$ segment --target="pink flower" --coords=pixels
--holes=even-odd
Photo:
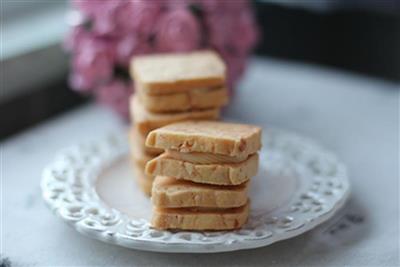
[[[133,85],[130,83],[126,83],[118,79],[115,79],[99,87],[98,91],[96,91],[96,97],[99,102],[105,105],[110,107],[114,110],[125,119],[129,119],[129,97],[133,92]]]
[[[192,13],[185,9],[180,8],[175,10],[170,11],[159,19],[158,23],[156,39],[156,49],[162,52],[173,51],[188,51],[193,50],[199,48],[200,44],[201,36],[201,31],[200,26],[196,18]]]
[[[131,3],[130,9],[132,15],[129,21],[135,31],[146,36],[146,37],[154,32],[155,26],[165,2],[161,0],[155,0],[151,1],[145,0],[136,0]]]
[[[200,4],[206,12],[215,13],[220,13],[236,12],[240,11],[249,7],[249,1],[247,0],[230,0],[232,1],[226,0],[194,0],[194,2]]]
[[[223,7],[224,1],[208,0],[195,0],[195,4],[196,3],[202,6],[203,10],[207,12],[216,12],[220,11]]]
[[[110,0],[106,1],[102,0],[75,0],[72,4],[76,7],[89,17],[91,21],[93,26],[93,30],[98,34],[103,35],[107,35],[111,36],[120,35],[124,33],[132,30],[132,21],[135,15],[132,11],[132,6],[135,2],[123,0]]]
[[[228,84],[229,89],[232,90],[234,86],[244,73],[248,57],[247,54],[236,54],[230,53],[226,50],[221,50],[223,51],[219,51],[220,54],[227,66],[227,70]]]
[[[229,13],[224,15],[214,14],[209,15],[206,19],[206,24],[208,29],[210,45],[219,50],[232,50],[233,53],[238,54],[246,54],[252,49],[258,39],[258,35],[254,19],[249,9],[246,9],[238,13]]]
[[[226,4],[225,5],[224,8],[229,12],[239,12],[241,11],[249,8],[249,1],[247,0],[236,0],[232,1],[220,1]]]
[[[237,36],[241,36],[233,43],[236,50],[240,53],[247,53],[253,48],[256,43],[258,39],[258,34],[254,19],[252,15],[250,10],[245,10],[240,13],[235,22],[234,26]]]
[[[118,63],[124,66],[128,66],[131,60],[132,56],[136,55],[145,54],[151,52],[151,48],[147,41],[148,40],[143,40],[143,38],[135,34],[130,34],[120,38],[120,39],[116,41],[115,47],[115,51],[116,59]]]
[[[258,33],[248,0],[71,0],[74,7],[81,12],[71,13],[70,22],[74,27],[69,36],[65,41],[65,48],[71,52],[71,69],[70,82],[74,89],[85,93],[94,94],[99,101],[111,107],[124,117],[128,117],[128,96],[133,90],[132,82],[121,80],[131,59],[137,55],[158,52],[190,51],[201,48],[217,50],[227,63],[228,86],[232,89],[244,72],[248,55],[258,39]],[[83,26],[82,23],[87,23],[88,28]]]
[[[102,35],[115,36],[123,34],[123,30],[120,26],[121,21],[126,19],[127,16],[125,12],[130,10],[126,7],[130,4],[122,0],[113,0],[111,1],[103,1],[101,6],[94,12],[93,17],[93,29],[97,34]],[[120,21],[120,17],[122,18]]]
[[[102,0],[75,0],[72,4],[76,7],[86,15],[92,23],[93,29],[97,34],[104,35],[110,35],[114,36],[123,34],[124,32],[132,30],[131,22],[134,14],[132,12],[132,6],[133,2],[124,0],[110,0],[106,1]]]
[[[207,27],[207,32],[209,33],[208,40],[209,44],[219,50],[225,50],[230,45],[237,41],[237,39],[242,38],[236,34],[236,29],[232,26],[236,24],[237,17],[230,14],[221,14],[215,13],[217,14],[211,14],[205,18],[205,22]]]
[[[78,50],[72,60],[73,72],[70,79],[73,89],[84,91],[88,91],[98,84],[108,80],[112,76],[114,63],[111,50],[108,42],[94,38],[86,39],[81,42]]]
[[[121,33],[116,35],[120,35],[132,32],[133,28],[132,23],[133,17],[134,19],[134,14],[132,9],[132,5],[133,5],[131,1],[121,1],[117,7],[116,7],[113,15],[114,17],[114,21],[116,29],[116,30]]]
[[[98,10],[102,8],[103,1],[99,0],[72,0],[72,6],[83,12],[86,15],[90,17],[92,17],[97,11]]]
[[[242,76],[243,76],[247,61],[247,57],[241,56],[235,56],[237,57],[232,57],[227,59],[228,71],[228,85],[231,90],[232,90],[234,86],[239,80]]]
[[[169,0],[165,2],[167,3],[166,7],[170,10],[172,10],[178,8],[186,8],[193,2],[195,3],[195,1],[191,1],[190,2],[186,0]]]
[[[91,92],[94,88],[94,82],[92,78],[82,72],[83,73],[76,71],[78,70],[75,70],[69,74],[69,83],[72,89],[85,93]]]
[[[83,40],[87,39],[90,34],[81,26],[76,26],[71,29],[64,41],[63,45],[64,49],[70,52],[77,50],[80,46]]]

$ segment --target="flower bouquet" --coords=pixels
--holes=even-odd
[[[245,0],[98,0],[73,0],[72,4],[75,10],[72,14],[72,29],[65,42],[65,47],[71,54],[71,63],[70,84],[73,89],[86,94],[93,94],[98,101],[111,107],[119,114],[125,118],[129,117],[128,106],[129,96],[134,90],[134,85],[128,75],[129,63],[134,56],[149,53],[180,52],[204,49],[213,49],[219,53],[225,61],[228,67],[228,85],[231,90],[244,71],[249,54],[256,43],[258,36],[254,18],[249,1]]]

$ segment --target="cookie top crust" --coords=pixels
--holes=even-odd
[[[218,54],[210,50],[187,53],[159,54],[155,54],[135,57],[131,63],[130,70],[131,75],[135,81],[140,85],[141,90],[148,94],[167,94],[187,91],[196,88],[201,88],[221,86],[225,84],[226,68],[225,64]]]
[[[131,117],[135,124],[138,129],[139,133],[146,136],[149,132],[160,127],[173,123],[180,121],[189,120],[213,120],[219,118],[220,110],[219,108],[214,108],[198,110],[191,110],[183,112],[167,113],[154,113],[146,109],[138,98],[135,93],[132,97],[131,95],[130,113]]]
[[[261,128],[257,126],[251,125],[232,123],[213,121],[206,121],[188,121],[180,122],[168,125],[152,131],[147,137],[146,142],[146,146],[159,148],[173,150],[185,153],[198,152],[218,154],[244,158],[249,155],[256,153],[261,147]]]

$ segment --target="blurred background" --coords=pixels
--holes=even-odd
[[[400,1],[396,0],[304,0],[292,1],[270,0],[255,0],[251,2],[259,28],[260,38],[253,54],[257,57],[265,57],[317,64],[389,81],[398,85],[400,84]],[[79,19],[77,13],[73,12],[69,0],[47,1],[11,1],[3,0],[1,4],[1,80],[0,113],[2,123],[0,138],[4,139],[46,119],[89,101],[90,97],[78,93],[69,88],[68,77],[70,63],[68,54],[63,47],[65,37],[75,22]]]

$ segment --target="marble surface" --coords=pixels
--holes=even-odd
[[[298,132],[314,139],[337,154],[348,165],[353,192],[349,202],[343,210],[329,222],[306,234],[259,249],[208,255],[186,254],[166,254],[136,251],[110,245],[84,237],[63,223],[50,212],[42,201],[39,185],[41,170],[57,151],[65,146],[102,137],[110,132],[126,128],[109,110],[90,104],[51,120],[1,143],[1,258],[3,263],[10,262],[12,266],[228,266],[291,266],[295,265],[320,266],[336,266],[341,265],[354,266],[399,265],[399,85],[309,65],[289,63],[267,59],[263,60],[254,60],[231,105],[224,112],[224,117],[251,123],[275,126]]]

